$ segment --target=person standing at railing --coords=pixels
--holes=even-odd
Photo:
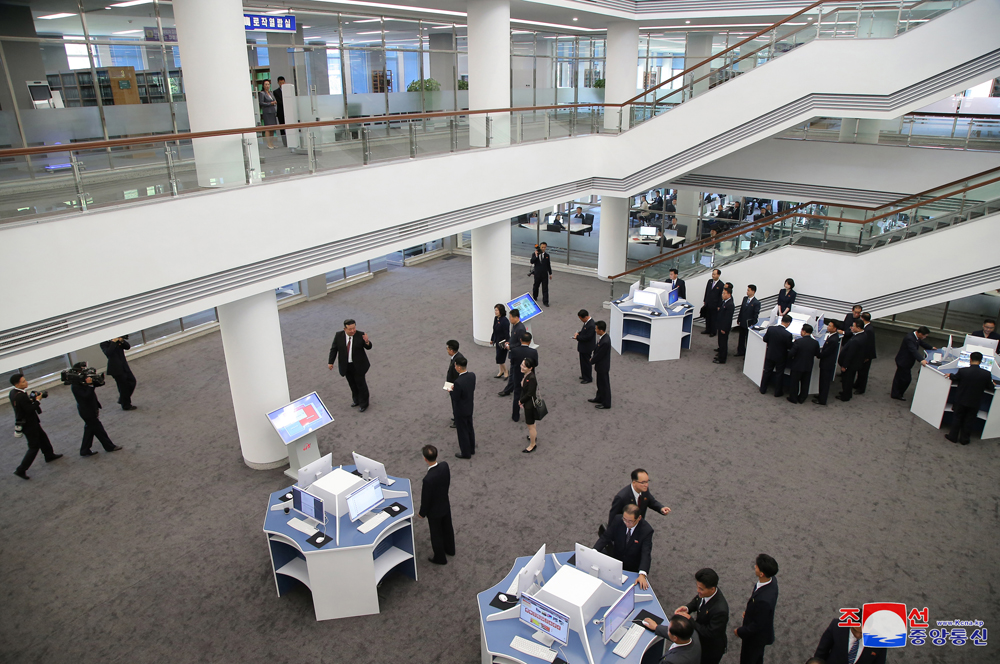
[[[258,93],[258,102],[260,107],[261,121],[264,126],[274,126],[278,124],[277,113],[277,101],[271,91],[271,85],[269,80],[265,80],[262,85],[262,89]],[[269,132],[265,131],[264,133],[267,149],[274,149],[273,142],[274,131]]]

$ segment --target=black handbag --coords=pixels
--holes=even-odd
[[[535,420],[542,420],[548,413],[547,405],[543,399],[537,396],[534,396],[532,401],[535,411]]]

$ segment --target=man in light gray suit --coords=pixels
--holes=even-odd
[[[701,664],[701,647],[699,637],[695,631],[693,622],[688,618],[681,615],[675,615],[670,619],[668,627],[657,623],[652,618],[646,618],[642,623],[647,627],[663,638],[669,640],[670,644],[665,651],[664,657],[660,660],[660,664]]]

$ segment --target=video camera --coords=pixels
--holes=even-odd
[[[27,394],[32,401],[38,401],[39,399],[43,399],[48,397],[48,392],[43,390],[39,392],[37,391],[31,391]]]
[[[103,372],[99,373],[94,369],[88,367],[86,362],[79,362],[70,369],[62,371],[60,377],[63,385],[86,384],[87,379],[91,378],[91,385],[96,388],[105,385],[105,375]]]

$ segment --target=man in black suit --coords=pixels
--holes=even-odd
[[[842,388],[840,394],[836,395],[836,399],[847,402],[851,400],[853,392],[853,387],[857,373],[864,361],[866,350],[866,342],[862,319],[858,318],[851,325],[851,338],[842,342],[842,348],[838,360],[838,366],[840,370]]]
[[[521,377],[520,368],[520,361],[524,359],[521,357],[516,363],[513,350],[521,346],[523,337],[526,332],[525,325],[520,322],[519,309],[513,308],[508,312],[508,317],[511,324],[509,339],[506,343],[506,346],[510,352],[509,360],[510,364],[508,381],[504,389],[498,392],[498,396],[503,397],[509,396],[520,384]]]
[[[457,374],[451,393],[453,399],[455,420],[460,450],[456,457],[466,459],[475,454],[475,435],[473,423],[474,396],[476,381],[476,377],[474,373],[467,371],[467,359],[460,356],[454,361]]]
[[[599,538],[593,548],[602,553],[608,546],[612,547],[609,555],[622,562],[623,570],[639,574],[638,581],[640,587],[644,590],[648,589],[647,573],[650,566],[653,529],[642,518],[636,505],[625,506],[623,514],[614,517],[605,532]]]
[[[728,286],[723,289],[722,299],[716,313],[715,320],[715,328],[718,338],[718,342],[717,357],[712,362],[722,364],[726,363],[728,355],[728,345],[732,325],[734,310],[734,304],[732,298],[732,292]]]
[[[658,664],[698,664],[705,661],[699,635],[695,630],[694,622],[682,615],[674,615],[666,624],[658,623],[653,619],[648,617],[643,620],[643,625],[669,642],[669,646],[664,642],[664,655]]]
[[[547,243],[541,242],[536,248],[531,257],[530,262],[533,267],[533,271],[534,279],[533,283],[532,296],[537,302],[538,296],[539,286],[542,286],[543,306],[549,306],[549,282],[552,278],[552,272],[550,256],[547,252]]]
[[[512,390],[507,393],[501,392],[501,397],[513,393],[512,420],[516,422],[520,420],[520,409],[521,383],[523,376],[521,369],[521,364],[526,357],[532,359],[536,368],[538,364],[538,350],[530,348],[532,336],[529,332],[522,332],[521,343],[510,351],[510,381],[507,386]]]
[[[592,382],[593,378],[592,366],[590,362],[591,357],[596,347],[596,340],[595,323],[585,308],[578,311],[578,317],[583,324],[583,326],[580,331],[574,334],[573,338],[577,340],[577,348],[581,373],[580,378],[581,384],[588,384]]]
[[[841,344],[841,338],[838,324],[833,320],[827,321],[826,334],[819,352],[819,396],[813,398],[813,403],[826,406],[831,385],[836,372],[837,361]]]
[[[758,322],[760,311],[760,301],[755,298],[757,287],[752,284],[747,287],[747,293],[741,304],[737,320],[739,328],[738,346],[735,356],[740,357],[745,356],[747,340],[750,327],[754,326]]]
[[[674,289],[678,290],[678,298],[681,299],[686,300],[686,284],[684,280],[679,277],[679,273],[676,268],[672,268],[669,270],[670,278],[670,282],[673,288]]]
[[[440,565],[447,564],[447,555],[455,556],[455,542],[449,498],[450,470],[447,462],[437,462],[438,451],[434,445],[427,445],[422,448],[422,455],[429,468],[422,482],[421,499],[418,515],[420,519],[428,519],[433,555],[428,562]]]
[[[446,373],[446,383],[450,383],[453,385],[458,375],[455,365],[456,359],[465,357],[459,351],[460,343],[456,340],[448,340],[446,343],[446,351],[450,358],[448,369]],[[455,393],[451,389],[449,395],[453,413],[451,421],[451,428],[456,428],[454,412],[455,408]]]
[[[112,442],[99,418],[99,412],[102,407],[97,397],[92,377],[88,376],[83,383],[71,383],[71,391],[77,403],[78,412],[85,424],[79,456],[88,457],[98,454],[91,449],[95,435],[107,452],[113,452],[123,449]],[[86,362],[81,362],[73,367],[82,369],[86,367]]]
[[[30,479],[26,472],[36,457],[38,452],[42,451],[45,461],[50,462],[62,457],[62,454],[55,454],[46,433],[42,430],[38,415],[42,413],[37,394],[27,392],[28,382],[22,373],[16,373],[10,377],[10,382],[13,387],[9,394],[9,399],[14,410],[15,424],[21,426],[22,433],[27,442],[28,450],[14,474],[21,478],[26,480]]]
[[[926,354],[923,349],[936,350],[926,339],[931,332],[926,326],[922,326],[915,331],[904,336],[899,349],[895,358],[896,370],[892,383],[891,392],[891,398],[897,400],[905,400],[904,394],[912,380],[912,368],[917,361],[922,365],[927,365]]]
[[[773,374],[776,380],[774,396],[779,397],[783,395],[784,379],[784,372],[788,354],[793,342],[792,334],[787,330],[792,321],[791,315],[785,314],[781,320],[780,325],[768,327],[763,337],[766,349],[761,382],[759,390],[761,394],[766,394]]]
[[[112,339],[101,343],[100,348],[108,359],[106,373],[114,378],[119,392],[118,402],[126,412],[137,409],[131,402],[131,397],[137,385],[137,381],[129,366],[124,351],[131,349],[127,336]]]
[[[611,351],[611,342],[607,333],[607,325],[605,321],[597,321],[595,328],[598,340],[590,361],[597,373],[597,395],[588,401],[595,404],[596,409],[611,409],[610,371]]]
[[[862,313],[862,307],[859,303],[852,306],[852,311],[845,316],[843,324],[841,328],[844,334],[842,342],[844,346],[850,339],[853,334],[851,330],[852,324],[856,321],[860,322]],[[863,329],[864,327],[863,323],[859,326]]]
[[[798,404],[804,403],[808,396],[814,360],[819,356],[820,348],[818,341],[812,337],[813,327],[809,324],[803,324],[801,332],[801,336],[793,342],[789,355],[788,362],[790,368],[791,388],[787,401]]]
[[[984,321],[982,329],[969,334],[972,336],[993,340],[1000,340],[1000,336],[996,332],[996,320],[988,319]]]
[[[822,636],[813,656],[828,664],[886,664],[886,649],[863,646],[862,626],[850,627],[839,627],[840,620],[835,618],[831,622]]]
[[[872,361],[877,357],[876,352],[875,329],[871,321],[871,314],[868,312],[863,312],[861,318],[864,324],[865,342],[866,340],[865,349],[864,360],[858,371],[854,386],[855,394],[861,395],[865,393]]]
[[[699,636],[702,650],[701,664],[718,664],[728,648],[728,640],[727,627],[729,619],[729,608],[726,599],[718,588],[719,575],[711,568],[704,568],[695,573],[697,594],[687,605],[677,608],[674,613],[691,619],[691,615],[697,613],[693,626]]]
[[[711,278],[707,281],[701,314],[706,323],[706,330],[701,333],[714,337],[716,333],[714,327],[715,317],[714,315],[722,299],[722,292],[724,285],[721,281],[721,270],[713,269]]]
[[[340,375],[346,378],[352,393],[352,407],[360,406],[360,412],[365,412],[369,405],[370,396],[365,376],[370,367],[366,351],[371,350],[373,346],[367,334],[356,329],[356,322],[352,319],[345,319],[344,324],[344,329],[336,333],[330,351],[328,361],[328,369],[333,370],[335,360],[338,364]]]
[[[281,87],[285,82],[285,79],[282,75],[277,78],[276,84],[272,92],[272,94],[276,103],[276,116],[279,125],[285,125],[285,116],[283,99],[283,95]],[[282,141],[284,144],[286,135],[284,129],[280,129],[280,134],[282,137]]]
[[[630,475],[631,483],[616,494],[613,499],[608,518],[609,525],[613,522],[616,516],[623,514],[625,508],[629,505],[634,505],[638,507],[640,516],[646,517],[647,510],[651,508],[657,512],[667,516],[672,510],[658,501],[649,491],[650,482],[648,472],[642,468],[636,468]],[[599,535],[603,534],[605,528],[602,524],[597,531]]]
[[[772,557],[766,554],[759,554],[756,559],[754,571],[758,579],[744,612],[742,625],[733,631],[742,641],[740,664],[762,664],[765,647],[774,643],[773,619],[778,593],[778,586],[775,576],[778,571],[778,565]]]
[[[966,445],[970,444],[971,426],[976,420],[985,391],[993,388],[991,373],[980,366],[983,356],[981,352],[973,352],[970,356],[970,366],[960,369],[949,377],[956,386],[953,397],[953,417],[950,432],[945,437],[951,442]]]

